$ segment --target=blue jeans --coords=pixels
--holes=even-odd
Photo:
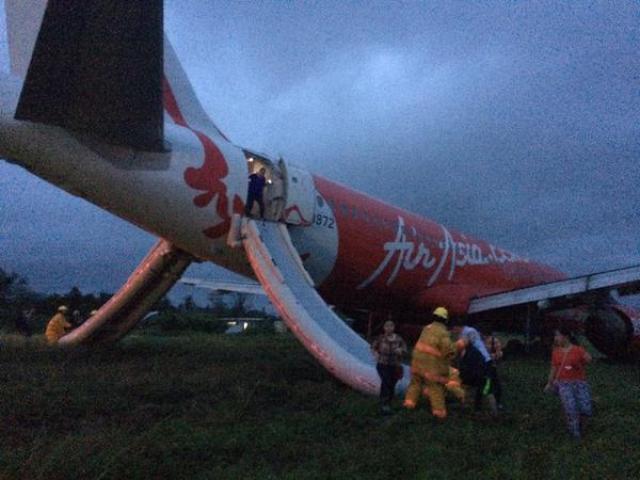
[[[389,404],[394,396],[396,384],[398,380],[396,373],[398,366],[377,363],[376,368],[381,380],[380,399],[383,404]]]

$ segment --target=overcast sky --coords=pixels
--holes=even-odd
[[[204,105],[216,123],[235,143],[288,159],[330,179],[336,180],[462,231],[575,275],[640,263],[640,2],[408,2],[392,1],[250,2],[167,0],[165,13],[166,29]],[[66,291],[75,284],[84,291],[117,290],[155,239],[89,204],[54,188],[16,167],[0,161],[0,267],[20,273],[39,291]],[[192,274],[211,276],[215,270],[200,266]]]

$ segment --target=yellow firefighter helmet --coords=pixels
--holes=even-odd
[[[433,315],[441,318],[446,321],[449,319],[449,315],[447,309],[443,307],[438,307],[433,311]]]

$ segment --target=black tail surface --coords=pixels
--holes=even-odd
[[[115,1],[93,0],[49,0],[15,115],[16,119],[45,123],[92,134],[108,142],[149,151],[164,151],[162,78],[163,72],[163,0],[121,0]]]

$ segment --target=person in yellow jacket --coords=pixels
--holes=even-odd
[[[68,322],[67,316],[68,308],[63,305],[58,308],[57,312],[50,320],[47,325],[45,333],[46,339],[48,344],[53,345],[57,343],[59,339],[67,333],[67,331],[71,329],[72,325]]]
[[[448,320],[448,311],[443,307],[439,307],[434,310],[431,323],[424,327],[418,341],[413,349],[411,367],[411,380],[405,395],[404,406],[411,409],[416,407],[420,394],[424,393],[429,399],[433,416],[440,418],[446,418],[445,393],[447,389],[463,401],[464,393],[456,378],[456,372],[450,370],[450,361],[455,355],[455,347],[451,340],[449,332],[445,324]]]

